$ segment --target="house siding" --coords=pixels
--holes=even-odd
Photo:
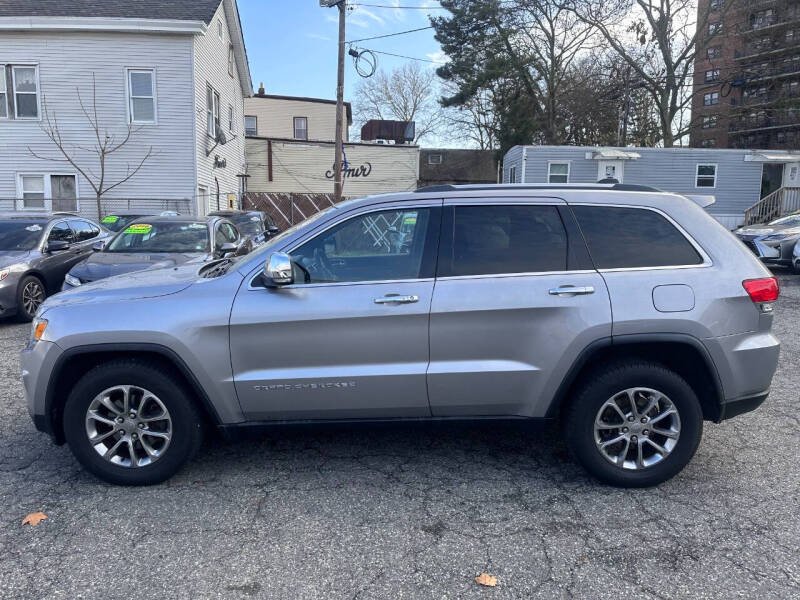
[[[192,198],[194,191],[194,147],[192,143],[193,118],[185,108],[191,104],[192,39],[192,35],[106,33],[98,32],[4,32],[0,39],[0,64],[26,63],[39,65],[40,96],[43,115],[45,100],[51,117],[56,117],[68,146],[94,147],[97,142],[79,104],[77,88],[87,108],[92,104],[92,77],[94,73],[99,121],[118,140],[123,138],[127,130],[126,67],[153,68],[156,74],[157,106],[157,124],[139,125],[128,143],[108,159],[106,180],[114,182],[124,178],[128,165],[136,166],[151,146],[155,154],[135,177],[108,193],[106,198]],[[96,216],[92,187],[64,160],[55,161],[36,159],[27,150],[28,146],[37,154],[57,158],[60,154],[41,129],[42,121],[0,120],[0,199],[17,197],[17,173],[73,173],[77,175],[78,195],[82,197],[81,212],[88,216]],[[89,152],[75,148],[72,153],[79,165],[87,165],[96,172],[97,158]]]
[[[294,100],[254,96],[245,100],[245,114],[257,117],[257,135],[265,137],[294,138],[294,117],[307,117],[308,140],[316,140],[331,141],[335,139],[336,104],[324,102],[316,102],[299,99]],[[344,141],[349,141],[349,129],[346,118],[343,127],[343,137]]]
[[[249,176],[248,191],[257,192],[311,193],[333,193],[333,179],[325,176],[334,164],[334,143],[324,143],[271,140],[272,149],[273,181],[268,180],[268,140],[261,138],[247,138],[248,172]],[[355,197],[381,193],[414,190],[417,186],[419,159],[419,148],[415,146],[391,146],[372,144],[345,144],[344,149],[350,168],[357,169],[363,165],[371,168],[368,176],[344,178],[343,196]]]
[[[197,178],[194,187],[194,195],[201,186],[207,190],[207,199],[205,203],[198,202],[198,213],[202,214],[218,208],[217,203],[222,209],[228,205],[227,194],[239,194],[241,184],[238,175],[246,173],[244,150],[244,98],[238,72],[235,68],[232,76],[228,70],[228,49],[231,42],[231,32],[227,21],[235,16],[227,13],[226,7],[231,10],[226,1],[219,6],[204,35],[195,36],[193,49],[195,92],[194,98]],[[216,146],[207,157],[205,153],[214,147],[214,141],[207,133],[206,108],[206,93],[208,83],[220,94],[220,125],[228,140],[226,144]],[[228,128],[228,108],[230,104],[234,109],[234,129],[232,135]],[[217,20],[223,20],[223,40],[218,39]],[[214,167],[216,156],[227,163],[225,167]],[[217,183],[220,195],[218,200],[216,196]]]
[[[762,163],[756,162],[745,162],[744,157],[752,152],[748,150],[733,150],[682,148],[665,149],[655,148],[620,148],[620,150],[639,153],[642,158],[624,161],[623,182],[627,184],[640,184],[679,194],[710,195],[715,196],[715,203],[707,207],[708,212],[730,227],[741,223],[745,210],[760,200]],[[598,150],[594,147],[544,146],[527,146],[526,153],[525,183],[548,183],[548,161],[570,162],[569,183],[596,183],[598,179],[598,160],[585,158],[586,153]],[[717,165],[717,178],[715,188],[696,188],[695,183],[697,164],[709,163]],[[509,182],[510,167],[517,165],[518,173],[522,168],[522,147],[516,146],[505,155],[503,169],[505,182]]]

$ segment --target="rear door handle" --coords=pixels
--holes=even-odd
[[[594,293],[596,289],[592,286],[584,286],[580,287],[565,285],[557,288],[553,288],[549,290],[549,295],[564,296],[585,295]]]
[[[418,302],[419,298],[417,295],[408,295],[404,296],[398,295],[389,295],[382,297],[373,299],[375,304],[391,304],[395,303],[399,304],[414,303]]]

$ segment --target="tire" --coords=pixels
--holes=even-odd
[[[38,277],[31,275],[27,275],[20,280],[17,290],[17,318],[22,322],[30,322],[34,317],[36,311],[47,296],[46,288],[44,284]]]
[[[174,375],[151,362],[135,359],[120,359],[96,366],[84,375],[72,389],[64,407],[63,422],[65,438],[74,455],[84,468],[102,480],[116,485],[153,485],[167,480],[195,455],[202,442],[203,422],[200,412],[185,387]],[[113,450],[117,446],[109,461],[100,453]],[[89,438],[90,430],[97,440],[94,445]],[[131,450],[135,453],[137,467],[132,463]],[[128,399],[128,410],[119,410],[125,407],[126,388]],[[105,396],[111,402],[100,401]],[[95,416],[89,417],[90,408]],[[135,419],[130,411],[137,412]]]
[[[647,487],[659,484],[679,473],[692,458],[702,437],[703,417],[700,404],[694,391],[680,375],[660,364],[641,360],[625,360],[602,365],[584,377],[566,411],[563,425],[567,445],[574,457],[591,475],[604,482],[618,487]],[[653,400],[657,403],[645,415],[644,411]],[[636,414],[631,407],[631,398],[635,398]],[[611,403],[616,404],[621,410],[615,410]],[[673,407],[678,415],[671,412]]]

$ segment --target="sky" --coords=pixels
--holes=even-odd
[[[253,85],[257,89],[262,80],[268,94],[289,95],[335,99],[338,25],[338,9],[319,7],[319,0],[238,0]],[[347,2],[355,8],[348,12],[346,23],[346,40],[353,40],[429,26],[428,14],[449,14],[436,8],[439,2],[431,0],[368,0],[363,3]],[[440,47],[434,38],[432,28],[416,33],[356,43],[355,47],[437,61],[444,59]],[[359,77],[354,68],[352,58],[347,55],[345,65],[345,101],[352,101]],[[378,67],[388,72],[409,60],[378,54]],[[427,7],[423,10],[377,7],[373,5]],[[433,63],[420,63],[434,70],[437,65]]]

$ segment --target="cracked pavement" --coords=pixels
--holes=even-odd
[[[83,471],[68,451],[36,432],[27,414],[20,381],[18,355],[28,336],[29,326],[0,322],[0,599],[157,598],[584,598],[800,598],[800,473],[797,398],[800,385],[800,277],[781,274],[782,296],[776,307],[775,329],[784,346],[769,400],[758,410],[719,425],[707,423],[700,448],[690,465],[674,479],[652,490],[620,490],[596,484],[569,458],[556,432],[502,425],[327,427],[278,431],[232,443],[209,438],[195,460],[168,483],[148,488],[121,488],[103,484]],[[481,588],[472,579],[483,570],[500,578],[497,588]],[[36,527],[20,526],[23,517],[41,509],[49,518]]]

